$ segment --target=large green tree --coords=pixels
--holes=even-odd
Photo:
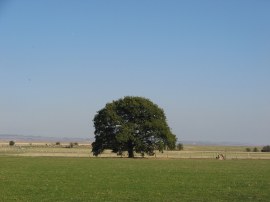
[[[166,117],[162,109],[148,99],[141,97],[133,97],[127,96],[122,99],[106,104],[106,106],[98,112],[94,118],[95,136],[95,140],[92,144],[92,149],[93,155],[97,156],[105,150],[103,149],[110,149],[114,152],[120,155],[125,151],[127,151],[130,158],[134,157],[134,152],[144,155],[144,154],[153,155],[155,150],[163,151],[164,148],[174,149],[176,142],[176,136],[171,132],[166,120]]]

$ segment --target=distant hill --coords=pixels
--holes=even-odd
[[[78,138],[60,137],[47,137],[37,136],[19,135],[1,134],[0,135],[0,141],[8,141],[12,140],[16,142],[30,142],[28,143],[35,142],[58,142],[56,141],[63,142],[80,142],[89,143],[93,141],[91,138]]]
[[[203,141],[195,141],[185,140],[187,141],[182,141],[180,142],[184,144],[185,145],[198,145],[205,146],[203,145],[208,146],[256,146],[258,145],[250,144],[251,143],[235,142],[223,141],[219,142]]]
[[[39,136],[21,135],[1,134],[0,135],[0,141],[8,141],[12,140],[16,142],[30,142],[28,143],[35,142],[57,142],[57,141],[61,142],[65,142],[70,143],[68,142],[73,142],[90,143],[94,141],[94,138],[79,138],[73,137],[75,138],[65,137],[47,137]],[[193,145],[221,146],[252,146],[253,144],[246,143],[232,142],[220,142],[200,141],[184,140],[180,142],[184,144],[185,145]]]

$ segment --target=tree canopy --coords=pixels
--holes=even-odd
[[[270,152],[270,145],[266,145],[268,146],[264,146],[261,151],[264,152]]]
[[[128,96],[107,104],[104,108],[97,112],[93,120],[95,129],[95,140],[92,144],[92,151],[95,156],[99,155],[106,149],[110,149],[114,152],[120,155],[127,150],[129,157],[134,157],[134,152],[144,155],[144,154],[153,155],[155,150],[163,151],[165,148],[174,149],[176,142],[176,136],[171,131],[167,123],[164,111],[148,99],[141,97],[134,97]]]

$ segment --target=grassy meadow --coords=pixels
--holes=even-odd
[[[269,189],[270,185],[270,160],[234,160],[222,161],[206,159],[138,159],[116,158],[77,158],[55,157],[22,157],[0,156],[0,200],[3,201],[269,201],[270,195]]]

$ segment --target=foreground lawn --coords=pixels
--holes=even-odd
[[[78,158],[42,157],[0,157],[0,201],[154,201],[266,201],[270,200],[270,160],[229,160],[225,161],[211,160],[172,160],[168,159],[162,160],[154,159]]]

